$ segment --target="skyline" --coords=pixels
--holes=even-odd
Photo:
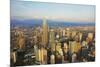
[[[81,23],[83,22],[86,23],[84,22],[88,23],[86,22],[91,23],[95,23],[95,6],[93,5],[81,5],[75,4],[77,5],[73,4],[69,4],[53,3],[49,3],[39,2],[27,1],[27,2],[25,1],[11,0],[11,20],[15,19],[18,20],[23,20],[38,19],[43,19],[43,17],[46,17],[46,19],[58,21],[71,22],[78,22],[76,23],[80,22],[78,23],[82,22]]]

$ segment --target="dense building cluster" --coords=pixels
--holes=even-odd
[[[64,27],[49,27],[47,23],[46,19],[43,19],[43,23],[42,26],[38,26],[31,28],[17,27],[11,28],[11,66],[15,66],[32,65],[49,64],[54,64],[65,63],[69,63],[82,62],[95,61],[95,31],[94,26],[82,26]]]

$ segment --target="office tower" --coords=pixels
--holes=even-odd
[[[74,40],[77,42],[81,41],[80,40],[80,38],[78,34],[74,37]]]
[[[34,45],[34,53],[36,57],[36,61],[39,61],[39,50],[37,45]]]
[[[25,40],[24,33],[23,32],[19,32],[19,34],[17,40],[17,45],[19,49],[23,49],[25,46]]]
[[[13,63],[16,63],[16,51],[13,51],[11,54],[11,58]]]
[[[77,32],[78,31],[72,31],[71,37],[74,38],[76,36]]]
[[[46,49],[42,47],[43,48],[38,49],[38,60],[40,63],[41,64],[47,64],[47,50]]]
[[[77,55],[78,54],[74,53],[72,55],[72,62],[77,62]]]
[[[54,43],[55,41],[54,42],[55,38],[55,34],[53,29],[51,29],[50,32],[50,37],[49,35],[50,41],[49,39],[50,43]]]
[[[83,35],[80,31],[79,36],[80,43],[82,41],[82,37]]]
[[[57,42],[56,48],[57,49],[55,50],[59,52],[61,48],[61,43]]]
[[[88,33],[88,37],[89,41],[93,40],[93,33]]]
[[[49,35],[49,37],[50,47],[52,51],[55,51],[55,34],[53,29],[51,29]]]
[[[44,51],[43,55],[44,59],[42,60],[44,60],[44,64],[47,64],[47,51],[44,47]]]
[[[64,36],[63,35],[63,29],[61,27],[59,33],[60,37]]]
[[[41,65],[41,51],[39,47],[37,54],[37,56],[38,56],[36,60],[40,62]]]
[[[66,34],[66,30],[64,28],[63,32],[63,36],[67,35]]]
[[[61,57],[61,62],[64,62],[64,58],[62,48],[60,48],[59,53]]]
[[[67,53],[68,51],[68,44],[66,43],[64,43],[64,48],[63,46],[64,53]]]
[[[42,32],[42,44],[45,48],[47,46],[48,42],[48,27],[46,19],[44,17],[43,21]]]
[[[33,37],[35,46],[37,44],[38,40],[37,35],[38,37],[38,31],[36,29],[33,34],[34,36]]]
[[[56,63],[62,63],[64,59],[63,55],[63,51],[61,47],[61,43],[59,42],[57,42],[56,49]]]
[[[70,29],[68,28],[66,28],[66,34],[67,32],[66,36],[69,37],[70,37]]]
[[[86,47],[87,46],[87,42],[86,41],[82,41],[82,47]]]
[[[64,29],[62,33],[63,33],[63,36],[66,36],[66,30]]]
[[[62,36],[62,32],[61,27],[60,27],[56,29],[56,39],[58,39]]]
[[[81,45],[80,42],[72,41],[71,40],[69,46],[70,44],[70,48],[69,48],[72,54],[73,53],[75,52],[76,53],[79,53],[77,52],[81,49]]]
[[[51,64],[55,64],[55,55],[52,53],[50,57],[50,62]]]

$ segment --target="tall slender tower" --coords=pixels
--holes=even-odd
[[[48,27],[46,19],[44,17],[43,21],[42,32],[42,45],[45,47],[47,47],[48,41]]]
[[[23,32],[19,32],[19,35],[17,39],[17,44],[19,49],[23,49],[25,46],[25,40]]]
[[[55,38],[55,34],[53,29],[51,29],[50,32],[49,36],[50,40],[49,38],[50,43],[54,43],[55,41],[54,42]]]
[[[55,51],[55,33],[53,29],[51,29],[49,33],[49,41],[51,50]]]
[[[48,42],[48,27],[45,17],[43,20],[42,33],[42,41],[41,54],[41,63],[43,64],[47,64],[47,50],[44,48],[47,48]]]

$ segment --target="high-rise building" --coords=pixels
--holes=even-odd
[[[53,53],[50,57],[50,62],[51,64],[55,64],[55,55]]]
[[[82,37],[83,35],[80,31],[79,36],[80,43],[82,41]]]
[[[17,39],[17,45],[19,49],[23,49],[25,46],[25,40],[23,32],[20,32]]]
[[[11,56],[13,63],[16,63],[16,52],[15,51],[11,53]]]
[[[64,43],[64,48],[63,46],[64,53],[67,53],[68,49],[68,44],[66,43]]]
[[[41,65],[42,64],[47,64],[47,50],[46,49],[42,47],[43,48],[38,49],[38,55],[37,56],[39,57],[37,58]]]
[[[68,28],[66,28],[66,36],[69,37],[70,37],[70,29]]]
[[[55,51],[55,34],[53,29],[51,29],[49,35],[50,33],[49,37],[50,47],[52,51]]]
[[[47,46],[48,42],[48,27],[46,19],[44,17],[43,21],[42,32],[42,44],[45,48]]]
[[[55,38],[55,34],[53,29],[50,30],[50,36],[49,37],[50,41],[49,39],[50,43],[54,43],[55,41],[54,42]]]
[[[72,33],[71,37],[74,38],[75,37],[77,32],[76,31],[72,31]]]
[[[41,64],[41,50],[39,48],[37,54],[38,58],[37,56],[37,62],[38,60]]]
[[[77,53],[79,53],[77,52],[81,49],[81,45],[80,42],[79,42],[74,41],[70,42],[69,46],[70,44],[70,48],[69,48],[71,51],[71,53],[75,53],[73,52]]]
[[[72,55],[72,62],[77,62],[77,55],[78,54],[74,53]]]
[[[36,61],[39,61],[39,50],[37,45],[34,45],[34,52],[36,57]]]
[[[66,34],[66,30],[64,28],[63,32],[63,36],[67,35]]]
[[[93,33],[88,33],[88,37],[89,41],[93,40]]]

